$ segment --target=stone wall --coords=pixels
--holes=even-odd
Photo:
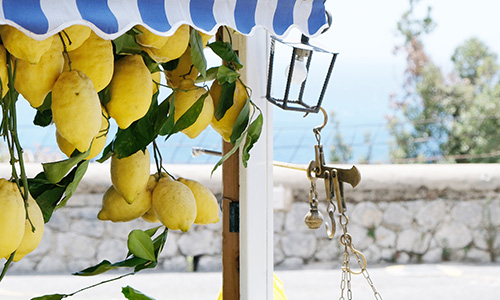
[[[347,227],[356,248],[363,252],[370,264],[391,262],[406,263],[457,261],[480,263],[500,261],[500,165],[363,165],[359,167],[362,177],[361,183],[354,189],[347,186],[345,192],[349,222]],[[102,195],[109,185],[109,165],[92,164],[87,174],[67,206],[56,211],[47,226],[44,238],[38,249],[13,266],[12,273],[37,272],[44,273],[73,272],[95,264],[105,259],[112,261],[121,260],[125,258],[127,233],[134,229],[147,229],[155,226],[140,220],[124,223],[101,222],[95,218],[100,208]],[[309,211],[308,200],[309,183],[304,172],[275,168],[274,256],[276,268],[296,269],[306,267],[339,266],[343,248],[338,239],[340,228],[332,240],[327,238],[324,226],[314,231],[308,230],[303,221],[305,214]],[[189,270],[212,271],[221,269],[221,222],[207,226],[195,226],[187,233],[170,231],[158,270],[183,271]],[[173,174],[198,180],[209,187],[220,198],[221,187],[220,172],[209,177],[211,166],[166,166]],[[319,181],[320,209],[326,218],[323,183]],[[10,167],[3,164],[0,168],[1,176],[8,177]],[[35,175],[41,168],[37,165],[30,165],[30,175]]]

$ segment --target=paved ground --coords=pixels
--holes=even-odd
[[[451,264],[439,264],[435,265],[397,265],[382,267],[369,267],[369,272],[383,299],[405,300],[430,299],[449,300],[470,299],[493,300],[500,299],[500,265],[484,265],[480,266]],[[221,273],[144,273],[125,278],[78,294],[67,300],[102,300],[125,299],[120,292],[122,286],[130,285],[159,300],[216,300],[221,286]],[[109,279],[108,274],[97,277],[76,277],[67,275],[7,276],[0,284],[0,300],[28,299],[50,293],[69,293],[102,280]],[[275,271],[282,280],[288,300],[339,299],[340,270],[301,270],[299,271]],[[355,276],[352,283],[353,299],[374,299],[371,290],[362,276]]]

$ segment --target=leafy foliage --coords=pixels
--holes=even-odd
[[[497,137],[500,129],[500,117],[498,113],[500,104],[497,100],[500,96],[500,66],[497,61],[497,55],[491,52],[487,46],[477,38],[470,38],[457,47],[451,59],[453,70],[446,75],[431,59],[425,51],[423,41],[424,35],[431,32],[435,26],[428,9],[428,14],[422,19],[416,18],[413,7],[418,1],[413,0],[410,7],[398,24],[398,31],[404,42],[397,50],[404,53],[407,59],[406,80],[404,84],[405,94],[401,99],[392,99],[395,112],[389,120],[389,128],[396,141],[391,153],[391,158],[396,162],[418,161],[425,162],[447,161],[460,162],[500,162],[500,142]]]

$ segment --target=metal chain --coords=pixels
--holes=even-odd
[[[352,237],[347,231],[347,225],[349,221],[348,217],[343,213],[339,217],[339,222],[342,228],[343,233],[341,234],[340,239],[341,244],[344,245],[343,262],[342,268],[341,291],[341,295],[339,300],[345,300],[344,295],[344,291],[347,284],[347,299],[352,300],[351,281],[350,283],[351,274],[362,274],[365,279],[371,288],[373,292],[375,299],[382,300],[382,296],[377,290],[366,268],[366,260],[362,253],[355,248],[352,242]],[[353,272],[350,267],[350,261],[349,248],[357,260],[357,262],[361,270],[359,273]]]

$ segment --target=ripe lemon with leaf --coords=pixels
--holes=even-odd
[[[207,128],[211,121],[214,111],[214,107],[212,99],[208,92],[205,88],[196,86],[191,80],[185,80],[180,83],[179,87],[175,92],[173,97],[175,110],[174,119],[176,123],[189,109],[198,104],[203,106],[199,112],[199,114],[193,124],[182,130],[182,132],[191,138],[197,137],[201,132]],[[202,103],[197,101],[204,101]],[[198,105],[196,108],[200,108]]]
[[[233,103],[225,112],[222,118],[221,117],[218,121],[215,115],[211,121],[211,125],[214,130],[219,133],[226,142],[230,142],[230,137],[233,131],[233,128],[238,117],[249,98],[246,88],[239,80],[235,80],[235,87],[233,97]],[[214,107],[217,108],[221,100],[222,90],[223,86],[219,84],[218,80],[215,80],[212,85],[210,89],[210,93],[212,97],[214,103]]]
[[[191,49],[189,46],[181,57],[179,57],[178,63],[176,68],[170,71],[165,71],[165,75],[167,80],[167,84],[172,87],[176,88],[180,87],[180,83],[184,80],[189,80],[194,81],[198,76],[199,72],[193,64],[191,56]]]
[[[77,70],[73,70],[64,72],[59,76],[52,89],[52,102],[51,106],[54,122],[58,133],[77,149],[81,152],[86,152],[89,148],[94,138],[100,131],[102,114],[100,101],[91,79],[82,72]]]
[[[146,148],[145,151],[140,150],[128,157],[120,158],[115,154],[112,156],[110,169],[111,175],[111,180],[116,191],[124,198],[127,203],[132,203],[146,187],[150,176],[150,157],[149,152]]]

